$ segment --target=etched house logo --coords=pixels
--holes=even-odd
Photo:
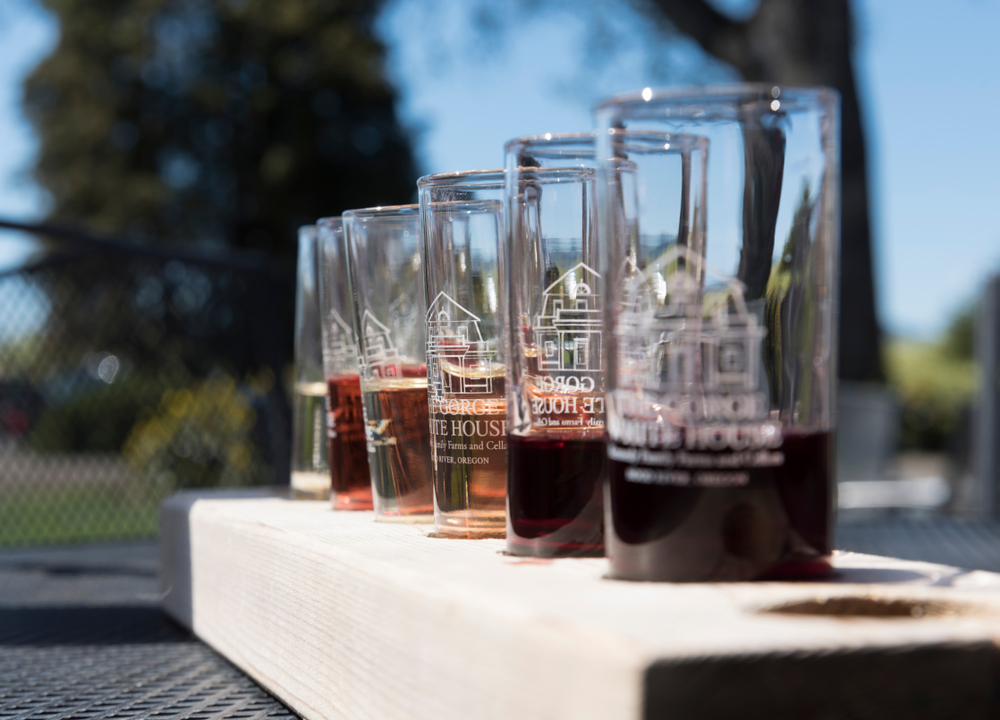
[[[427,317],[427,337],[428,379],[431,395],[442,398],[446,394],[490,394],[494,392],[492,366],[492,358],[496,355],[493,343],[482,340],[479,324],[482,320],[442,291],[429,306]]]
[[[358,365],[358,352],[353,330],[344,320],[336,310],[331,309],[328,316],[328,331],[327,335],[328,343],[327,352],[337,365],[343,368],[352,368]]]
[[[621,317],[620,348],[622,360],[648,379],[655,388],[672,391],[686,391],[697,385],[705,392],[750,392],[757,389],[759,381],[761,343],[766,334],[757,317],[748,311],[744,298],[744,284],[735,278],[720,274],[727,292],[713,302],[707,302],[702,280],[706,264],[702,258],[684,246],[673,246],[660,260],[657,267],[673,269],[665,279],[659,271],[650,277],[637,273],[627,285],[625,306]],[[707,315],[706,306],[715,306]]]
[[[532,329],[539,351],[538,368],[544,371],[601,371],[601,310],[600,297],[592,289],[598,287],[601,275],[585,264],[579,263],[561,276],[543,292],[543,313],[535,316]]]
[[[366,309],[362,317],[362,331],[364,339],[364,353],[363,362],[366,378],[388,378],[401,377],[402,357],[392,342],[389,328],[380,322]]]

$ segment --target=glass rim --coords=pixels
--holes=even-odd
[[[502,187],[504,183],[506,170],[502,169],[476,169],[478,170],[456,171],[429,174],[420,177],[417,181],[417,188],[441,186],[445,185],[450,186],[466,184],[479,187],[488,187],[493,184]]]
[[[504,143],[504,154],[510,153],[515,147],[526,147],[536,145],[540,147],[557,147],[561,145],[581,144],[588,141],[593,144],[596,138],[596,132],[592,131],[582,132],[548,133],[516,137]]]
[[[307,224],[300,226],[297,230],[297,234],[300,236],[304,234],[315,233],[318,229],[318,224]]]
[[[773,101],[778,100],[782,105],[790,101],[793,107],[806,102],[820,106],[830,106],[839,102],[840,94],[834,87],[820,85],[783,85],[778,83],[748,82],[664,87],[647,87],[640,90],[614,95],[595,104],[593,110],[595,114],[628,107],[646,107],[687,102],[694,104],[730,105],[750,99]]]
[[[447,200],[428,202],[426,207],[430,209],[437,214],[443,214],[464,213],[468,214],[477,213],[490,213],[503,209],[503,201],[500,200],[481,199],[477,200]]]
[[[316,222],[316,226],[319,228],[334,226],[342,226],[343,220],[341,216],[329,216],[320,218]]]
[[[406,204],[408,205],[384,206],[377,206],[366,208],[353,209],[343,212],[341,217],[345,220],[404,217],[415,216],[419,216],[419,204]]]
[[[571,166],[547,167],[520,166],[516,170],[516,177],[520,180],[527,179],[536,182],[557,183],[567,181],[573,182],[583,179],[592,179],[596,177],[598,171],[593,167]]]
[[[710,145],[709,138],[695,133],[672,133],[653,130],[633,130],[618,128],[608,128],[607,133],[614,138],[623,137],[622,145],[626,151],[635,152],[642,152],[648,149],[658,152],[675,149],[664,146],[676,144],[681,145],[675,150],[706,150]],[[648,142],[648,148],[643,145]]]

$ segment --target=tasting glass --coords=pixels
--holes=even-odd
[[[358,362],[358,349],[353,327],[354,302],[349,283],[346,242],[341,217],[322,218],[317,222],[320,266],[320,299],[326,395],[327,427],[332,505],[334,510],[371,510],[373,506],[365,434]]]
[[[503,169],[435,174],[418,180],[423,236],[426,297],[430,300],[427,313],[427,368],[434,488],[435,531],[442,536],[467,538],[504,536],[507,475],[503,273]]]
[[[838,96],[833,90],[749,84],[687,89],[649,90],[614,98],[597,106],[600,227],[609,302],[604,330],[608,340],[606,537],[612,577],[636,580],[713,581],[821,575],[829,571],[833,507],[832,435],[834,428],[837,284],[839,240]],[[704,137],[709,144],[691,143],[679,163],[658,166],[629,147],[629,137],[653,132]],[[625,158],[635,164],[636,204],[619,202],[623,189],[613,168]]]
[[[515,139],[505,145],[506,171],[508,338],[507,388],[508,448],[507,547],[512,554],[544,556],[599,556],[603,554],[602,480],[604,471],[604,377],[602,361],[602,299],[596,226],[594,138],[592,134],[547,135]]]
[[[295,373],[292,432],[291,489],[293,498],[319,500],[329,498],[330,484],[324,403],[326,392],[324,380],[318,283],[318,246],[316,225],[299,227],[294,338],[294,359]]]
[[[355,299],[355,332],[359,342],[359,364],[367,449],[376,521],[426,523],[433,522],[433,513],[425,341],[426,303],[424,293],[419,205],[355,209],[344,213],[343,220],[347,243],[351,284]]]

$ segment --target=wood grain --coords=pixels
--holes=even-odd
[[[534,560],[505,556],[503,540],[464,541],[429,538],[427,527],[373,523],[371,513],[333,513],[326,502],[294,502],[272,497],[219,498],[209,493],[183,493],[167,501],[160,512],[165,610],[306,718],[546,719],[627,718],[783,718],[986,717],[992,709],[1000,620],[1000,575],[849,553],[836,555],[837,577],[825,583],[651,584],[607,580],[604,559]]]

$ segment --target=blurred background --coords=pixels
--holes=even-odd
[[[985,533],[997,508],[997,365],[1000,252],[1000,136],[992,127],[1000,97],[1000,5],[980,0],[949,3],[827,0],[383,0],[3,0],[0,4],[0,547],[152,537],[158,501],[178,488],[287,483],[295,228],[349,208],[414,202],[416,177],[425,173],[499,166],[504,142],[517,135],[591,129],[591,105],[608,95],[652,86],[747,80],[835,86],[842,94],[843,250],[839,415],[840,546],[850,546],[874,522],[967,519]]]

